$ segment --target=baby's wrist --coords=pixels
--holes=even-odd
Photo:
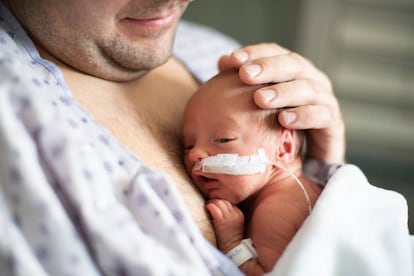
[[[228,241],[225,243],[218,242],[218,246],[219,250],[225,254],[226,254],[234,248],[236,247],[242,242],[243,238],[242,237],[239,239],[232,239],[232,241]]]
[[[240,266],[246,262],[257,257],[257,254],[252,242],[253,241],[249,238],[241,240],[241,242],[226,253],[227,257],[228,257],[238,266]]]

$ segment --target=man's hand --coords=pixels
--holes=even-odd
[[[292,129],[302,129],[306,130],[308,142],[307,158],[322,160],[328,163],[343,163],[345,159],[345,128],[337,99],[333,92],[331,83],[327,76],[306,59],[298,54],[290,51],[274,43],[267,43],[243,47],[224,57],[219,60],[219,71],[234,68],[239,68],[239,74],[242,81],[250,85],[272,83],[273,85],[258,89],[253,97],[257,105],[263,109],[282,108],[287,108],[279,114],[279,122],[284,127]]]

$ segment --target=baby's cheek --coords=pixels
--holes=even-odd
[[[243,201],[249,197],[253,194],[259,189],[255,187],[258,185],[256,183],[249,180],[250,179],[252,179],[252,176],[242,176],[244,177],[239,177],[239,179],[234,181],[233,184],[233,190],[239,200],[239,201]]]
[[[192,165],[190,161],[189,162],[187,155],[184,159],[184,165],[186,173],[191,177],[191,174],[193,166]]]
[[[245,189],[251,194],[253,194],[261,190],[266,185],[268,181],[265,176],[266,173],[261,173],[263,174],[258,174],[250,177],[252,178],[246,183],[245,184]]]

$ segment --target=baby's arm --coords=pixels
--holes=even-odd
[[[245,229],[244,222],[244,215],[240,209],[229,202],[230,201],[219,199],[209,200],[206,207],[213,219],[213,224],[217,239],[217,246],[225,254],[240,244],[243,239]],[[263,275],[265,271],[256,259],[251,259],[240,266],[241,270],[248,275]]]

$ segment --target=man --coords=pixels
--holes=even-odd
[[[1,242],[6,258],[5,272],[25,271],[58,275],[68,271],[91,274],[103,272],[108,274],[169,272],[179,274],[190,272],[194,275],[223,272],[227,262],[201,238],[193,220],[206,238],[215,245],[215,237],[204,207],[204,199],[190,183],[183,166],[180,134],[184,107],[189,97],[200,86],[196,76],[180,61],[171,55],[176,30],[181,16],[190,1],[181,0],[161,1],[148,0],[134,1],[4,1],[1,7],[2,79],[1,118],[7,118],[1,125],[2,138],[1,151],[5,153],[1,171],[4,197],[0,201],[4,207],[2,217],[8,226],[6,238]],[[327,78],[304,58],[275,44],[260,44],[239,49],[219,60],[219,68],[240,67],[240,79],[249,84],[276,83],[265,90],[259,90],[255,95],[255,101],[262,108],[294,107],[281,112],[279,120],[284,127],[308,130],[309,157],[335,165],[344,162],[344,127],[337,101]],[[173,184],[177,187],[186,208],[182,206]],[[150,168],[167,174],[170,182]],[[164,265],[156,265],[159,258]]]

